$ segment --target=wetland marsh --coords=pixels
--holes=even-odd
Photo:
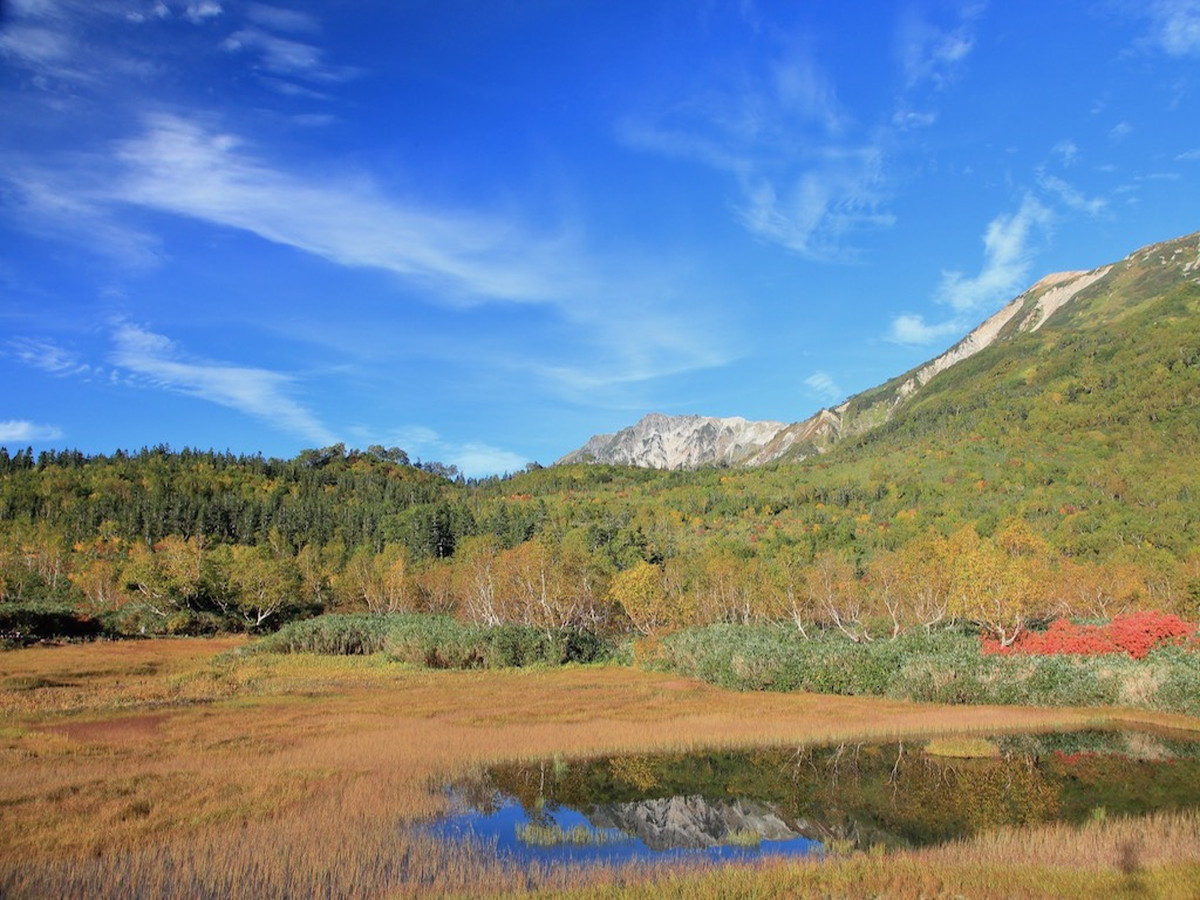
[[[628,783],[686,775],[687,767],[654,763],[698,750],[748,759],[781,777],[779,763],[803,748],[923,741],[932,735],[961,739],[1103,726],[1148,729],[1197,729],[1193,719],[1145,712],[941,706],[871,698],[729,692],[691,679],[621,667],[569,667],[555,670],[425,671],[378,659],[239,654],[240,640],[164,640],[33,648],[0,655],[0,750],[6,775],[0,785],[0,893],[12,897],[119,896],[283,897],[323,894],[351,897],[549,894],[575,896],[727,896],[753,889],[761,896],[862,893],[991,896],[1094,896],[1097,892],[1171,896],[1200,877],[1200,817],[1192,810],[1171,810],[1127,818],[1110,799],[1100,817],[1083,801],[1075,819],[993,827],[931,847],[845,846],[821,859],[739,860],[718,869],[683,859],[659,865],[619,862],[588,868],[506,859],[482,842],[456,843],[428,833],[427,826],[454,809],[446,785],[501,778],[527,794],[533,773],[557,757],[568,764],[553,787],[556,804],[575,778],[616,782],[613,759]],[[927,763],[905,757],[914,774],[927,765],[966,771],[981,761],[940,757]],[[886,769],[891,757],[859,751],[857,767]]]

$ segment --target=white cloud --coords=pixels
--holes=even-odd
[[[68,172],[61,171],[53,175],[8,158],[7,172],[0,174],[0,183],[7,182],[9,189],[6,207],[3,212],[13,225],[27,232],[53,240],[69,240],[118,260],[129,267],[138,268],[153,265],[159,258],[157,238],[121,223],[94,197],[89,196],[89,185],[76,182]]]
[[[223,15],[223,9],[221,4],[212,0],[194,0],[194,2],[188,2],[184,10],[184,15],[188,20],[198,24],[207,20]]]
[[[1095,197],[1089,198],[1076,188],[1060,178],[1042,173],[1037,181],[1045,189],[1058,197],[1066,207],[1074,211],[1081,212],[1093,217],[1102,215],[1108,208],[1108,201],[1103,198]]]
[[[406,449],[411,448],[418,450],[426,447],[440,444],[440,439],[438,433],[432,429],[425,426],[416,425],[406,427],[395,433],[393,437],[383,443],[398,444]]]
[[[916,314],[902,314],[893,319],[888,337],[891,342],[908,345],[928,345],[962,333],[965,329],[964,323],[957,318],[933,325],[926,323],[923,316]]]
[[[892,115],[892,124],[898,131],[906,131],[929,127],[936,123],[938,117],[936,113],[928,111],[921,111],[905,108],[898,108]]]
[[[522,470],[529,461],[521,455],[482,443],[470,442],[450,450],[446,461],[456,466],[467,477],[477,477],[495,474],[512,473]]]
[[[277,169],[253,157],[235,135],[210,131],[175,116],[156,116],[142,136],[122,143],[118,154],[126,173],[107,188],[112,199],[156,209],[246,231],[346,266],[375,268],[435,282],[464,301],[483,299],[543,302],[561,294],[563,287],[561,266],[555,261],[563,249],[561,241],[524,234],[513,224],[467,212],[438,211],[390,200],[366,180],[309,179]]]
[[[990,222],[984,234],[984,260],[979,274],[973,277],[964,276],[961,272],[944,272],[938,299],[960,312],[978,311],[1002,299],[1009,299],[1018,293],[1032,263],[1033,241],[1037,235],[1048,230],[1052,219],[1050,211],[1028,193],[1016,213],[999,215]]]
[[[70,42],[65,35],[44,27],[15,25],[0,32],[0,55],[16,58],[27,65],[42,66],[60,62],[70,55]]]
[[[734,213],[750,233],[816,261],[836,261],[855,257],[854,236],[865,231],[893,226],[897,218],[886,208],[890,195],[887,155],[901,133],[932,126],[939,117],[924,97],[912,96],[924,86],[945,87],[968,58],[974,45],[973,28],[983,4],[963,6],[954,25],[942,29],[913,16],[903,20],[896,44],[906,84],[892,111],[875,127],[863,128],[839,99],[835,84],[802,40],[783,41],[783,49],[764,48],[758,68],[750,66],[733,78],[723,71],[719,85],[663,107],[651,115],[625,119],[618,128],[619,137],[632,147],[695,161],[733,176],[739,191]]]
[[[957,22],[950,27],[940,27],[919,16],[911,7],[900,23],[898,30],[898,54],[904,74],[906,88],[911,90],[923,84],[929,84],[936,88],[944,88],[956,77],[959,69],[974,48],[973,24],[983,10],[983,3],[966,4],[959,10]]]
[[[1179,154],[1174,158],[1178,161],[1184,161],[1193,162],[1200,161],[1200,148],[1196,148]]]
[[[1152,40],[1169,55],[1184,56],[1200,53],[1200,0],[1152,0],[1139,10],[1151,20]]]
[[[90,374],[93,368],[80,360],[76,354],[49,341],[27,338],[16,338],[8,342],[8,351],[21,362],[57,376],[78,376]]]
[[[843,129],[846,116],[831,80],[818,66],[810,54],[801,52],[788,55],[775,61],[771,69],[773,88],[773,99],[785,113],[801,121],[814,123],[830,134],[836,134]]]
[[[882,209],[882,151],[874,146],[828,154],[812,169],[781,181],[761,172],[742,177],[744,200],[739,209],[739,218],[750,231],[807,257],[815,259],[834,259],[844,254],[844,242],[853,233],[866,228],[891,226],[895,220],[894,215]]]
[[[694,161],[731,176],[739,191],[734,214],[752,234],[814,260],[840,259],[853,253],[846,247],[856,231],[890,225],[894,218],[884,210],[883,152],[876,134],[854,136],[854,119],[839,99],[833,82],[803,41],[793,41],[780,48],[765,49],[760,62],[731,79],[727,77],[644,116],[626,118],[618,127],[618,137],[631,147]]]
[[[109,357],[113,364],[133,374],[137,383],[195,397],[242,412],[288,432],[323,445],[336,444],[336,439],[309,410],[291,398],[295,380],[290,376],[264,369],[238,366],[204,360],[189,359],[174,342],[164,336],[127,323],[118,324],[113,337],[115,347]]]
[[[320,27],[317,19],[308,14],[292,10],[260,3],[252,3],[247,9],[247,17],[255,23],[277,31],[284,31],[309,33],[318,31]]]
[[[823,371],[816,371],[806,378],[804,383],[813,395],[828,403],[833,403],[845,398],[845,393],[842,389],[828,373]]]
[[[1112,142],[1119,142],[1129,135],[1133,130],[1132,125],[1125,121],[1118,123],[1109,130],[1108,137]]]
[[[680,277],[666,262],[596,259],[565,236],[534,234],[509,219],[463,210],[436,209],[390,198],[366,179],[310,178],[268,165],[249,151],[240,139],[172,116],[153,117],[145,134],[119,145],[122,173],[91,188],[95,196],[168,212],[248,232],[344,266],[381,269],[417,283],[429,298],[460,307],[495,301],[542,304],[553,308],[602,354],[608,366],[641,378],[723,364],[729,334],[702,327],[707,319],[701,295],[683,297]],[[627,326],[635,318],[640,323],[634,334]]]
[[[23,420],[0,421],[0,443],[34,443],[58,440],[63,436],[62,430],[57,426],[35,423]]]
[[[434,207],[392,197],[366,178],[297,172],[270,164],[236,136],[175,116],[151,117],[137,135],[116,144],[112,155],[76,153],[32,162],[19,160],[0,175],[11,187],[8,215],[14,227],[114,255],[127,263],[144,265],[161,259],[156,239],[126,225],[129,206],[174,214],[250,233],[346,267],[378,269],[404,278],[426,300],[461,309],[492,302],[541,304],[564,339],[506,361],[509,349],[485,348],[496,363],[545,377],[552,389],[574,394],[573,382],[589,377],[612,386],[726,364],[733,335],[711,288],[697,282],[689,264],[625,253],[598,258],[571,236],[535,232],[522,227],[512,216]]]
[[[382,439],[377,439],[370,429],[356,429],[356,433],[365,444],[378,443],[385,446],[398,446],[406,451],[412,460],[435,461],[456,466],[462,474],[468,477],[481,477],[516,472],[524,468],[529,460],[517,453],[480,442],[459,443],[445,439],[433,429],[420,425],[404,427]]]
[[[329,65],[323,59],[323,51],[316,46],[277,36],[257,27],[247,27],[239,30],[225,40],[222,46],[228,52],[250,51],[257,52],[262,65],[267,71],[280,75],[296,77],[323,82],[334,82],[346,80],[356,74],[354,69]]]
[[[733,208],[739,220],[751,233],[814,260],[836,259],[846,255],[846,242],[857,230],[890,225],[895,218],[882,209],[885,198],[882,149],[874,143],[855,143],[844,140],[842,116],[828,91],[821,88],[808,68],[795,66],[785,75],[779,73],[770,87],[705,103],[683,104],[654,121],[626,120],[619,126],[619,137],[630,146],[700,163],[733,176],[741,195]]]
[[[1074,164],[1077,160],[1079,156],[1079,149],[1075,142],[1068,139],[1064,139],[1055,144],[1051,152],[1058,156],[1063,165],[1068,167]]]
[[[979,273],[971,278],[959,272],[944,272],[936,298],[938,303],[950,306],[956,313],[948,319],[931,325],[921,314],[907,313],[896,316],[891,323],[887,339],[894,343],[909,345],[928,345],[963,333],[969,326],[971,317],[1015,296],[1023,289],[1031,267],[1036,236],[1047,232],[1053,222],[1050,210],[1028,193],[1015,213],[998,215],[988,225],[983,236],[984,256]]]

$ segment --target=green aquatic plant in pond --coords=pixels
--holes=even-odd
[[[974,758],[992,758],[999,757],[1001,753],[999,746],[993,742],[980,738],[961,737],[932,740],[925,745],[924,752],[932,756],[967,759]]]
[[[1138,816],[1157,811],[1200,808],[1200,743],[1186,736],[1113,730],[944,739],[886,744],[848,743],[831,746],[641,755],[553,762],[515,762],[495,766],[476,784],[456,786],[459,797],[507,798],[521,807],[532,824],[519,834],[527,846],[582,845],[609,841],[614,831],[655,852],[670,848],[740,848],[756,852],[796,842],[819,843],[827,854],[837,854],[843,845],[875,852],[940,843],[992,829],[1058,821],[1082,827],[1095,819],[1098,807],[1108,815]]]
[[[613,829],[592,829],[582,826],[564,828],[556,824],[542,824],[531,822],[516,825],[516,836],[520,842],[527,845],[544,847],[568,845],[579,846],[611,844],[631,840],[629,836]]]
[[[762,842],[763,838],[756,830],[748,829],[736,829],[726,834],[723,842],[731,846],[754,847],[759,846]]]

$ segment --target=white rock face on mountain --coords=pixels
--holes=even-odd
[[[558,464],[592,461],[664,469],[685,469],[713,465],[733,465],[741,462],[769,442],[787,423],[767,421],[749,421],[739,417],[717,418],[695,415],[671,416],[651,412],[634,425],[612,434],[594,436],[584,446],[559,460]]]
[[[796,423],[752,422],[739,418],[648,415],[635,425],[614,434],[594,436],[582,448],[562,458],[558,463],[597,462],[670,469],[718,465],[757,466],[783,459],[794,461],[822,453],[841,440],[864,433],[886,422],[939,374],[999,342],[1024,332],[1035,332],[1078,296],[1113,273],[1132,266],[1176,270],[1185,279],[1200,284],[1200,233],[1142,248],[1119,262],[1088,271],[1071,271],[1047,275],[971,331],[946,352],[907,373]]]
[[[1006,326],[1024,311],[1017,327],[1023,331],[1036,331],[1056,312],[1078,293],[1105,276],[1113,267],[1106,266],[1090,272],[1063,272],[1046,276],[977,327],[947,352],[924,365],[902,384],[898,392],[898,400],[902,400],[914,393],[937,374],[974,355],[994,343]]]

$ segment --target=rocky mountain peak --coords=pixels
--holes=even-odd
[[[913,401],[936,376],[998,343],[1037,331],[1084,296],[1114,297],[1115,304],[1136,303],[1155,285],[1184,282],[1200,283],[1200,237],[1200,232],[1141,248],[1119,262],[1086,271],[1065,271],[1045,276],[976,327],[947,351],[906,373],[794,424],[771,421],[649,414],[634,425],[613,434],[595,436],[580,448],[557,462],[598,462],[670,469],[718,465],[757,466],[781,459],[794,461],[824,452],[844,437],[861,434],[888,421],[900,407]]]
[[[737,465],[773,438],[787,423],[770,421],[750,421],[740,417],[719,418],[696,415],[671,416],[660,413],[650,413],[634,424],[615,433],[594,436],[582,447],[559,460],[558,464],[577,462],[601,462],[664,469],[684,469],[712,465]]]

